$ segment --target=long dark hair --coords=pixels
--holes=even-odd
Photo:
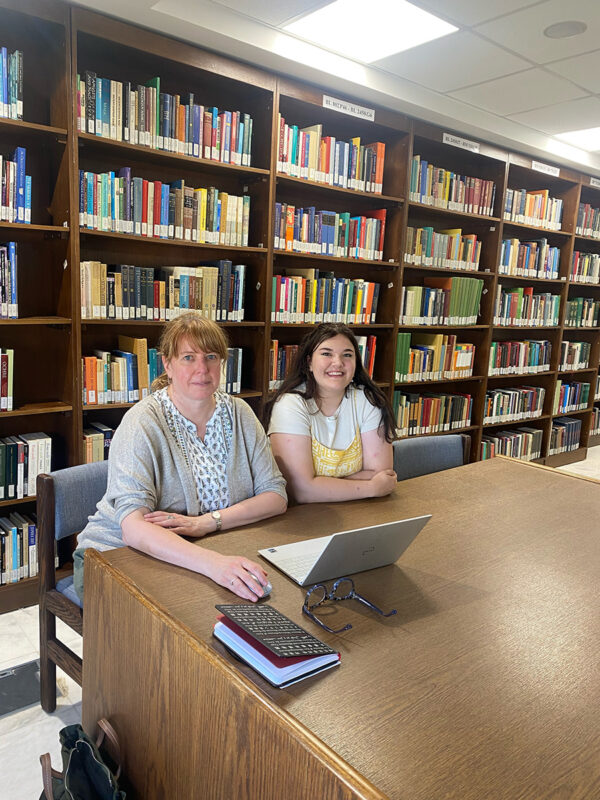
[[[312,372],[309,368],[309,362],[314,352],[323,341],[342,335],[348,339],[354,348],[356,363],[355,371],[351,384],[356,387],[362,387],[367,400],[374,406],[382,410],[382,423],[386,442],[392,442],[395,438],[396,427],[393,412],[388,398],[374,383],[365,370],[361,358],[356,337],[350,327],[341,323],[321,323],[303,337],[301,342],[291,371],[273,397],[265,404],[264,420],[267,430],[275,402],[285,393],[295,393],[306,399],[312,399],[318,396],[318,388]],[[297,388],[303,384],[305,385],[304,391]]]

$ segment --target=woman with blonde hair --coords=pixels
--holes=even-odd
[[[165,371],[152,385],[153,392],[126,413],[114,435],[110,448],[107,491],[94,515],[80,535],[74,557],[75,589],[83,600],[83,553],[88,546],[103,550],[128,545],[161,560],[204,574],[246,600],[257,600],[267,583],[266,574],[259,564],[240,556],[225,556],[190,542],[213,532],[241,526],[285,512],[287,505],[285,483],[273,458],[265,432],[246,402],[219,391],[221,366],[227,357],[227,341],[221,327],[195,312],[187,312],[166,325],[159,345]]]

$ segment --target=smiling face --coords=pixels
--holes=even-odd
[[[164,362],[166,371],[171,381],[172,398],[187,402],[200,402],[209,399],[219,389],[221,366],[221,359],[217,353],[205,353],[195,348],[185,336],[180,342],[177,355],[169,361]]]
[[[342,396],[344,391],[353,379],[356,367],[356,357],[353,345],[346,336],[339,334],[320,343],[313,352],[310,358],[308,366],[312,373],[317,386],[319,395],[323,397],[337,395]]]

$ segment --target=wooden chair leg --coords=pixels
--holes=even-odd
[[[49,658],[48,649],[48,640],[55,639],[56,633],[56,623],[55,616],[40,606],[40,698],[42,709],[48,713],[53,713],[56,709],[56,664]]]

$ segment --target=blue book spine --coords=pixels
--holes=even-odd
[[[110,201],[110,231],[118,231],[117,221],[118,219],[118,210],[116,207],[116,184],[114,171],[110,171],[108,175],[108,185]]]
[[[103,101],[102,97],[103,91],[103,86],[102,79],[97,77],[96,80],[96,116],[95,133],[99,136],[103,136],[102,115]]]
[[[100,189],[101,193],[100,204],[100,212],[99,229],[104,230],[109,230],[108,213],[108,195],[109,191],[108,182],[108,173],[101,173],[101,184]]]
[[[79,174],[79,223],[80,227],[84,227],[87,222],[87,214],[85,200],[86,188],[84,171],[80,169]]]
[[[25,175],[25,223],[30,224],[32,215],[32,177],[29,175]]]
[[[111,87],[110,80],[105,78],[101,79],[102,85],[102,136],[105,137],[110,138],[110,101]]]
[[[13,241],[8,242],[8,255],[10,270],[10,295],[8,309],[8,314],[9,318],[18,318],[18,306],[17,283],[17,247],[15,242]]]
[[[133,364],[133,354],[129,352],[118,350],[113,351],[114,355],[124,358],[126,363],[127,379],[127,402],[131,403],[136,401],[137,397],[136,398],[137,391],[135,387]]]
[[[1,76],[2,80],[0,85],[1,89],[1,104],[2,116],[8,116],[8,92],[7,69],[7,47],[1,47]]]
[[[169,185],[164,182],[161,186],[161,213],[160,234],[161,238],[168,238],[169,220]]]
[[[87,220],[86,227],[90,229],[97,229],[97,219],[94,214],[94,201],[95,175],[87,171],[86,175],[87,197]]]
[[[25,223],[25,174],[26,152],[25,148],[21,147],[17,147],[11,159],[16,163],[16,222]]]
[[[201,157],[202,155],[200,148],[200,136],[202,129],[201,108],[198,104],[194,104],[192,115],[192,155],[195,157]]]
[[[180,287],[180,308],[189,308],[189,276],[184,274],[179,275]]]

